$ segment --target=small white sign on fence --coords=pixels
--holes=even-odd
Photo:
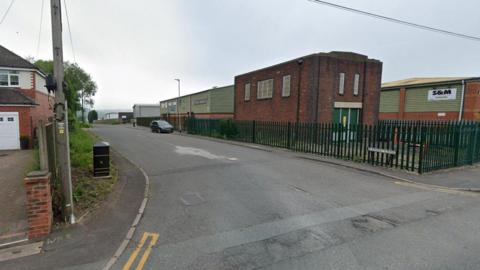
[[[429,90],[428,95],[428,101],[432,101],[449,100],[455,100],[456,98],[456,88],[446,88],[442,89],[437,89]]]

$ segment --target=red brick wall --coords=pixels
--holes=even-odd
[[[27,196],[27,205],[26,205],[28,224],[29,224],[28,239],[34,239],[41,238],[46,236],[50,233],[52,225],[52,200],[50,188],[50,173],[46,172],[33,172],[24,179],[25,191]]]
[[[357,54],[336,52],[336,53],[310,55],[260,70],[241,75],[235,77],[235,119],[242,120],[287,121],[293,122],[297,120],[297,110],[298,112],[298,120],[302,122],[330,122],[332,119],[335,101],[344,102],[364,102],[363,119],[364,123],[373,123],[377,121],[378,115],[379,99],[382,65],[380,61],[367,60],[367,57]],[[256,100],[257,81],[274,78],[273,98],[268,99]],[[283,75],[291,75],[291,97],[281,97]],[[342,71],[346,74],[345,83],[345,94],[342,96],[338,94],[339,75]],[[353,95],[354,77],[356,73],[360,74],[359,91],[358,97]],[[246,83],[251,83],[251,97],[249,101],[244,101],[244,88]],[[304,60],[301,66],[297,60]]]
[[[463,114],[464,119],[471,120],[480,120],[480,82],[478,81],[474,81],[472,82],[467,82],[466,87],[464,106],[464,116]]]
[[[235,77],[235,119],[240,120],[267,120],[288,121],[295,121],[297,108],[298,84],[299,74],[301,67],[297,62],[297,59],[286,63],[269,68],[246,74]],[[257,82],[263,80],[270,79],[274,78],[273,95],[272,99],[265,99],[257,100]],[[282,97],[281,95],[283,78],[286,74],[291,76],[291,92],[289,97]],[[244,88],[246,83],[251,83],[250,98],[249,102],[244,100]],[[304,70],[301,74],[307,74]],[[307,90],[303,85],[303,91]],[[308,76],[303,75],[304,78]]]
[[[53,111],[54,97],[52,96],[50,97],[46,94],[42,92],[36,91],[35,96],[35,100],[37,104],[40,104],[34,108],[32,108],[32,112],[33,128],[37,128],[38,120],[42,120],[47,121],[49,117],[53,117]]]

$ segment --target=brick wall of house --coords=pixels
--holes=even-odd
[[[32,114],[33,128],[35,129],[37,126],[38,121],[41,120],[47,121],[49,117],[53,117],[53,111],[54,97],[43,93],[43,92],[36,91],[35,98],[36,103],[40,105],[33,108],[32,109]]]
[[[362,102],[364,107],[362,122],[370,124],[376,122],[378,117],[379,101],[382,66],[380,61],[369,59],[365,56],[353,53],[334,52],[309,55],[263,69],[240,75],[235,77],[235,120],[256,120],[271,121],[330,122],[332,119],[335,102]],[[257,100],[257,81],[274,78],[273,98]],[[281,97],[283,75],[291,75],[291,95],[287,97]],[[345,83],[345,92],[343,96],[338,94],[339,84],[339,74],[342,72],[346,74]],[[353,96],[354,74],[360,74],[359,91],[358,96]],[[251,97],[249,101],[244,101],[244,88],[246,83],[251,83]]]

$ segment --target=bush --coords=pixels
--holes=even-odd
[[[91,168],[92,164],[93,147],[94,143],[94,138],[89,134],[85,131],[79,128],[75,128],[70,134],[70,151],[71,163],[72,167],[82,168],[83,169],[87,169]]]

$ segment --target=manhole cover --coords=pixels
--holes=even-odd
[[[200,194],[199,194],[195,192],[187,192],[182,195],[180,199],[184,205],[189,206],[197,205],[202,203],[205,201]]]

